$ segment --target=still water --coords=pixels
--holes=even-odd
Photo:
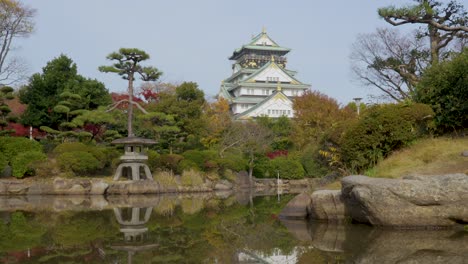
[[[287,221],[278,219],[277,215],[281,209],[294,195],[257,196],[251,193],[232,195],[228,193],[208,194],[145,196],[87,197],[65,197],[51,196],[0,198],[0,263],[287,263],[468,263],[468,232],[461,230],[417,231],[405,231],[385,230],[356,225],[337,225],[299,221]]]

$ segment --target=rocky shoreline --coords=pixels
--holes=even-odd
[[[306,218],[331,222],[349,221],[358,223],[362,223],[374,226],[410,229],[417,228],[444,228],[461,224],[468,225],[468,174],[451,174],[449,175],[421,176],[409,176],[397,179],[372,178],[359,175],[349,176],[342,178],[342,190],[322,190],[316,191],[311,194],[300,194],[287,205],[280,215],[286,218]]]
[[[0,195],[8,196],[21,195],[113,195],[148,194],[179,193],[195,193],[221,191],[250,188],[250,186],[243,181],[232,182],[225,180],[211,181],[199,186],[185,186],[181,185],[165,186],[156,181],[149,180],[129,181],[106,181],[101,179],[91,178],[76,178],[70,179],[57,177],[45,180],[36,181],[32,180],[27,181],[14,179],[10,180],[0,180]],[[263,191],[271,189],[280,189],[284,192],[297,192],[302,189],[311,187],[315,182],[307,180],[282,180],[278,181],[275,179],[255,179],[254,186],[255,191]]]

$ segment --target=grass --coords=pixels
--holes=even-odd
[[[204,182],[204,180],[202,174],[196,170],[190,169],[191,170],[187,170],[183,171],[181,178],[181,184],[185,186],[191,186],[193,187],[198,186],[202,186]]]
[[[409,147],[394,153],[384,160],[380,162],[373,168],[367,171],[365,175],[373,177],[392,178],[397,178],[408,175],[431,175],[457,173],[464,173],[468,174],[468,157],[464,157],[460,155],[463,150],[468,150],[468,137],[456,139],[452,138],[441,137],[439,138],[423,139],[416,142]]]
[[[177,184],[176,180],[174,176],[171,172],[167,171],[159,171],[154,174],[153,175],[154,180],[158,182],[163,186],[166,187],[173,186],[177,186]]]

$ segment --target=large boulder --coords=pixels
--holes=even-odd
[[[305,193],[301,193],[291,200],[280,213],[279,216],[283,218],[296,219],[304,219],[308,217],[307,207],[310,203],[311,202],[311,198],[310,194]]]
[[[111,183],[107,189],[105,194],[154,194],[161,193],[162,189],[158,182],[150,180],[142,180],[138,181],[120,181]],[[169,188],[166,188],[165,191],[170,191]]]
[[[215,185],[214,190],[229,190],[233,189],[233,184],[226,180],[222,180],[218,182]]]
[[[309,215],[311,219],[323,220],[327,220],[331,222],[340,222],[344,220],[346,216],[344,202],[342,198],[340,190],[320,190],[314,192],[311,196],[311,201],[307,208]]]
[[[69,179],[55,178],[52,184],[53,186],[53,194],[80,194],[84,195],[91,194],[98,194],[103,195],[109,186],[108,184],[101,180],[87,179]],[[42,189],[43,192],[46,189]],[[49,191],[44,193],[50,193]]]
[[[428,176],[411,176],[397,179],[372,178],[364,176],[349,176],[342,179],[342,198],[345,204],[346,214],[356,221],[377,226],[412,227],[446,227],[460,223],[464,224],[468,223],[468,175],[462,174],[454,174],[450,175]]]

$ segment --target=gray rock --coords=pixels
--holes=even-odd
[[[111,183],[107,189],[105,194],[141,194],[156,193],[160,193],[161,191],[159,183],[151,180],[141,180],[139,181],[122,181]]]
[[[465,150],[461,152],[461,156],[466,157],[468,157],[468,150]]]
[[[311,196],[311,202],[307,208],[310,218],[320,220],[326,220],[334,222],[338,222],[342,221],[346,218],[344,202],[343,201],[340,190],[320,190],[314,192]]]
[[[357,221],[377,226],[387,226],[416,228],[421,227],[443,227],[452,226],[458,223],[468,223],[468,175],[462,174],[453,174],[451,175],[429,176],[412,176],[400,179],[371,178],[364,176],[349,176],[342,179],[342,197],[344,201],[347,214],[353,219]]]
[[[215,185],[214,190],[231,190],[233,188],[233,184],[226,180],[222,180],[218,182]]]
[[[101,180],[94,180],[92,181],[91,182],[91,187],[90,194],[95,195],[101,195],[105,194],[106,191],[109,186],[110,185]]]
[[[299,186],[306,187],[310,185],[308,180],[306,179],[303,179],[299,180],[290,180],[289,182],[285,182],[285,184],[289,183],[290,186]]]
[[[91,189],[91,181],[88,179],[71,179],[55,178],[53,182],[53,185],[54,193],[57,194],[78,195],[89,194],[89,193]]]
[[[311,197],[309,194],[305,193],[301,193],[291,200],[280,213],[279,216],[284,218],[297,219],[303,219],[307,218],[308,213],[307,211],[307,207],[310,203],[311,201]]]

